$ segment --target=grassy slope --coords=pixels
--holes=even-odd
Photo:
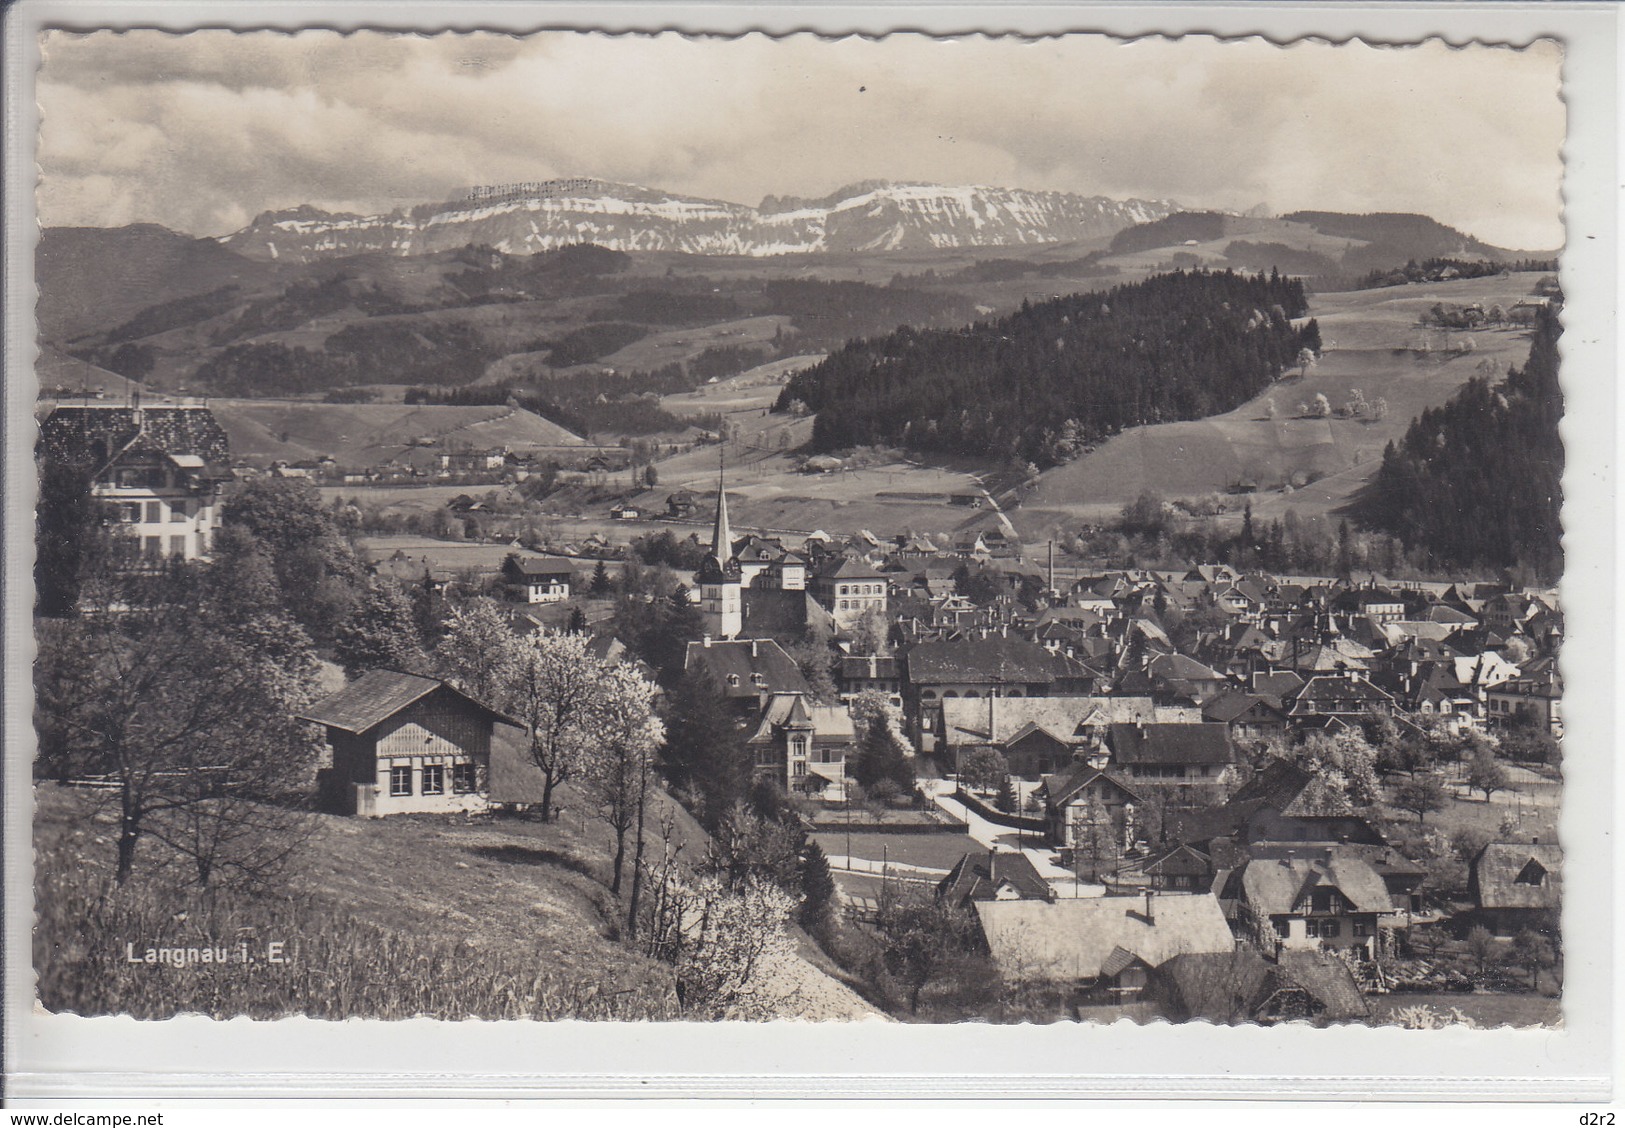
[[[292,948],[302,936],[326,938],[346,932],[348,921],[360,924],[389,944],[433,946],[435,960],[447,945],[460,945],[468,964],[500,960],[516,963],[544,989],[565,995],[588,983],[601,994],[628,993],[658,1001],[670,992],[670,969],[618,943],[619,909],[607,889],[611,843],[607,827],[589,817],[586,801],[567,784],[559,795],[563,815],[547,826],[528,818],[465,818],[458,816],[396,816],[375,821],[319,815],[314,835],[295,863],[282,904],[299,904],[298,935],[286,937]],[[35,791],[36,896],[42,906],[111,875],[115,829],[106,812],[92,817],[84,794],[42,783]],[[854,995],[805,963],[795,965],[784,1008],[785,1017],[852,1018],[873,1013]],[[125,938],[72,933],[94,914],[66,921],[58,914],[45,913],[42,926],[63,934],[40,936],[36,959],[53,962]],[[657,828],[668,812],[684,858],[699,856],[705,835],[676,804],[663,798],[651,820]],[[186,935],[185,921],[173,922],[174,934],[127,938],[148,943],[201,943],[205,938]],[[327,948],[323,941],[309,940],[303,950],[308,961]],[[272,1005],[286,1001],[273,981],[267,988]],[[342,980],[354,969],[332,968],[329,973]],[[324,969],[307,968],[319,981]]]
[[[1394,350],[1429,337],[1436,348],[1443,336],[1416,328],[1417,316],[1436,302],[1509,306],[1530,291],[1538,275],[1518,274],[1506,279],[1492,278],[1315,296],[1310,310],[1320,323],[1326,354],[1302,379],[1289,378],[1236,410],[1204,420],[1156,425],[1125,431],[1082,459],[1048,472],[1013,521],[1029,537],[1042,537],[1058,526],[1107,517],[1147,489],[1171,498],[1224,491],[1244,475],[1257,479],[1261,491],[1252,498],[1255,517],[1278,516],[1290,507],[1305,515],[1336,511],[1376,471],[1385,444],[1402,436],[1413,417],[1426,407],[1442,403],[1488,360],[1502,374],[1509,364],[1521,364],[1528,353],[1524,330],[1496,329],[1474,332],[1477,351],[1446,360]],[[1298,404],[1322,392],[1337,406],[1358,386],[1370,401],[1385,397],[1390,409],[1383,421],[1291,419]],[[1284,494],[1278,487],[1296,470],[1326,475],[1306,489]],[[1281,418],[1269,421],[1263,408],[1266,396],[1273,397]]]
[[[209,402],[230,436],[233,457],[307,459],[331,454],[343,465],[379,464],[407,450],[412,440],[422,436],[437,436],[441,447],[464,446],[475,448],[505,446],[516,449],[580,444],[582,440],[560,426],[530,412],[503,407],[409,406],[398,404],[362,404],[336,405],[284,400],[214,399]]]

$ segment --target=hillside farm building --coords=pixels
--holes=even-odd
[[[300,719],[325,726],[333,764],[319,773],[318,784],[322,807],[336,813],[376,817],[390,814],[482,811],[488,805],[490,753],[495,723],[516,723],[442,681],[388,670],[374,670],[298,715]]]

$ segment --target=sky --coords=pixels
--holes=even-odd
[[[148,221],[199,236],[234,232],[263,211],[302,205],[368,214],[460,197],[470,186],[581,175],[755,205],[766,195],[822,196],[863,178],[987,185],[1178,201],[1188,208],[1421,212],[1501,247],[1544,251],[1561,245],[1561,48],[1547,41],[1528,48],[1342,45],[1206,39],[1119,41],[1099,36],[937,39],[904,33],[879,39],[654,36],[335,33],[331,32],[47,32],[37,94],[41,109],[39,217],[45,225],[98,226]]]

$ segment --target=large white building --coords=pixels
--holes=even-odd
[[[170,556],[190,560],[207,557],[221,522],[222,486],[231,479],[228,435],[206,406],[182,404],[151,406],[97,404],[58,405],[41,425],[39,449],[43,462],[67,466],[87,476],[92,495],[110,506],[121,530],[131,536],[143,560],[154,563]]]

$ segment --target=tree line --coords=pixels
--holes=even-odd
[[[900,445],[919,450],[968,453],[1053,466],[1069,453],[1057,440],[1063,430],[1071,432],[1070,453],[1130,426],[1208,416],[1246,402],[1280,376],[1319,335],[1313,323],[1300,329],[1291,323],[1308,312],[1302,283],[1279,276],[1198,271],[1170,273],[1098,293],[1074,295],[1023,307],[1007,317],[954,330],[900,329],[886,336],[853,341],[815,366],[790,378],[774,409],[783,412],[798,400],[817,413],[811,445],[820,452],[865,445]]]
[[[1376,478],[1355,500],[1354,514],[1365,527],[1390,533],[1437,565],[1452,568],[1482,566],[1527,568],[1544,581],[1555,581],[1562,573],[1561,480],[1565,455],[1558,427],[1564,406],[1558,375],[1558,340],[1562,330],[1556,311],[1547,309],[1538,318],[1527,363],[1498,382],[1475,376],[1443,406],[1427,409],[1412,423],[1401,442],[1388,444]]]

